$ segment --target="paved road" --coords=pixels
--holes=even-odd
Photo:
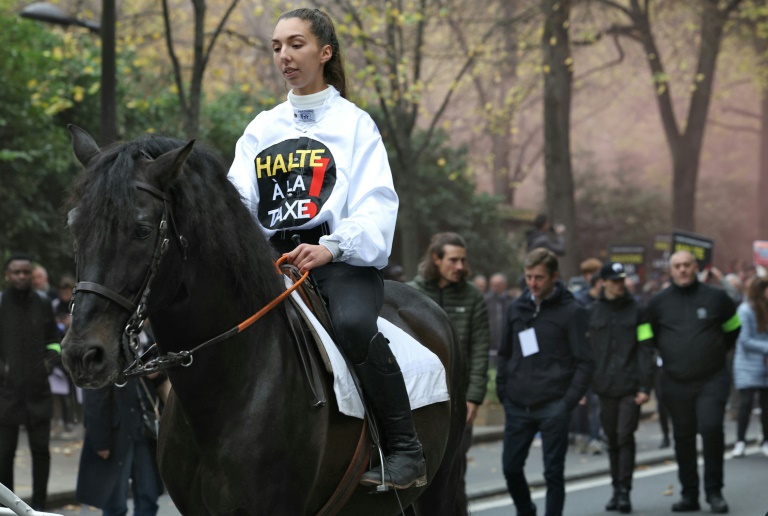
[[[470,449],[467,477],[467,489],[470,500],[507,493],[501,470],[501,443],[499,439],[501,427],[475,427],[476,438],[487,441],[477,443]],[[70,439],[56,439],[51,442],[52,458],[51,476],[49,482],[49,499],[51,507],[64,507],[73,501],[80,451],[82,444],[82,428]],[[641,422],[637,435],[638,464],[647,466],[674,460],[672,448],[658,449],[661,436],[658,423],[649,418]],[[593,478],[606,474],[608,466],[606,454],[596,455],[582,454],[571,447],[566,460],[566,478],[569,485],[586,478]],[[16,493],[28,500],[31,493],[31,464],[25,433],[21,433],[17,455],[15,473]],[[532,447],[526,468],[530,485],[540,488],[544,485],[542,471],[541,449]],[[729,419],[725,423],[727,446],[732,446],[735,439],[735,422]],[[761,486],[768,481],[768,458],[765,463],[765,474],[748,480],[747,484],[753,487]],[[753,416],[747,439],[756,440],[760,433],[759,417]],[[177,515],[167,496],[162,505],[164,515]],[[90,510],[84,509],[82,514],[94,514]],[[593,510],[583,514],[594,514]],[[65,514],[79,514],[77,511]]]
[[[730,506],[730,514],[738,516],[768,516],[768,459],[759,452],[757,445],[749,446],[747,458],[731,459],[730,454],[726,455],[725,469],[726,485],[723,493]],[[633,515],[657,515],[672,514],[670,505],[679,499],[676,463],[671,463],[636,471],[632,495]],[[604,506],[611,494],[610,478],[605,474],[598,477],[567,483],[564,516],[578,516],[600,514],[618,514],[604,511]],[[515,509],[508,495],[473,501],[469,507],[474,516],[508,516],[515,513]],[[546,489],[535,489],[533,495],[539,514],[544,514]],[[709,513],[709,506],[704,503],[702,494],[702,512]]]

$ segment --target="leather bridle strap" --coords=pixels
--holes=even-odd
[[[130,313],[136,312],[137,305],[111,289],[96,283],[84,281],[76,283],[75,290],[78,292],[90,292],[99,295],[116,303],[126,309]]]

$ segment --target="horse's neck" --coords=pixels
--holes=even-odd
[[[231,406],[251,406],[255,403],[271,403],[279,400],[281,387],[276,379],[284,375],[288,381],[299,376],[291,372],[296,366],[282,312],[282,307],[278,307],[241,333],[226,340],[209,346],[193,354],[193,364],[189,367],[175,367],[168,371],[175,393],[189,417],[199,422],[195,426],[211,427]],[[163,352],[188,350],[238,325],[251,314],[223,272],[187,266],[184,282],[188,295],[151,318],[159,346]],[[252,399],[258,389],[260,401]]]

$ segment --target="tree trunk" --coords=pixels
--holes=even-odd
[[[760,171],[758,181],[758,208],[759,218],[758,239],[768,240],[768,211],[762,207],[765,200],[768,199],[768,87],[763,86],[761,93],[761,115],[760,154]]]
[[[570,150],[570,119],[572,88],[572,59],[570,53],[568,25],[571,4],[570,0],[542,0],[542,6],[545,18],[542,42],[544,57],[544,125],[545,183],[547,212],[553,223],[562,223],[570,226],[566,234],[567,250],[566,255],[561,260],[560,269],[563,277],[568,277],[576,273],[577,256],[575,246],[577,239],[573,177]]]
[[[405,274],[409,279],[416,275],[423,248],[420,248],[418,230],[418,226],[414,212],[415,200],[410,198],[410,191],[399,191],[400,199],[397,228],[399,232],[398,237],[400,252],[399,259]],[[414,177],[418,164],[410,144],[412,139],[408,136],[402,139],[398,160],[401,170],[397,173],[406,177]]]

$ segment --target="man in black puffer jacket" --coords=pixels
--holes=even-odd
[[[727,513],[729,508],[722,495],[725,442],[723,426],[725,409],[730,389],[730,377],[727,365],[727,353],[734,345],[740,331],[740,323],[734,303],[725,291],[699,282],[697,278],[698,264],[689,251],[678,251],[670,257],[670,273],[674,284],[650,299],[647,309],[647,322],[639,332],[642,340],[653,340],[663,361],[660,382],[663,402],[671,414],[682,499],[672,506],[672,512],[691,512],[699,510],[699,478],[697,468],[696,434],[701,433],[704,463],[704,484],[706,499],[714,513]]]
[[[587,389],[593,369],[592,355],[587,337],[588,314],[558,279],[558,260],[551,251],[541,248],[527,254],[524,264],[527,289],[510,307],[506,335],[498,354],[497,393],[505,408],[505,421],[503,467],[508,489],[520,515],[535,515],[536,511],[524,473],[525,460],[530,446],[537,432],[541,432],[545,477],[547,481],[546,515],[558,515],[562,513],[565,498],[564,479],[565,458],[568,446],[568,430],[571,413]]]
[[[641,405],[648,401],[653,379],[654,364],[652,347],[638,342],[638,329],[642,323],[640,307],[628,292],[625,283],[626,273],[622,264],[614,262],[603,265],[600,271],[600,277],[604,283],[597,301],[591,306],[590,313],[589,338],[595,361],[595,369],[592,380],[592,389],[599,396],[601,424],[608,440],[610,469],[614,493],[605,508],[625,513],[632,512],[630,494],[635,463],[635,433],[638,427]]]

